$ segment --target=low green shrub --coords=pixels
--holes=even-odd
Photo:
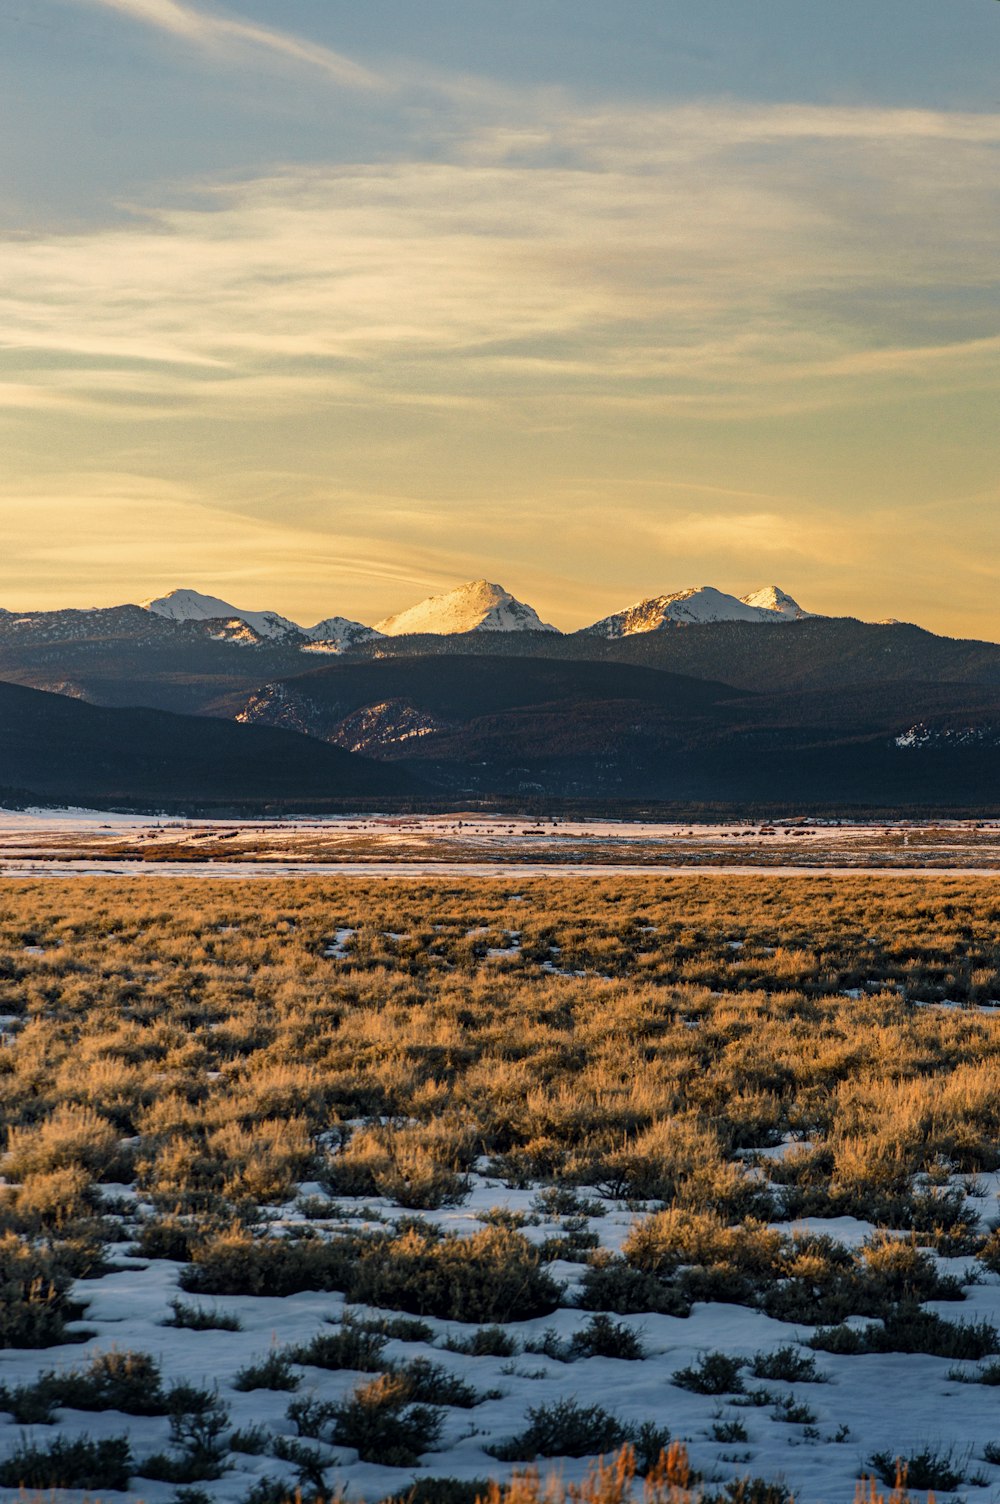
[[[309,1446],[300,1440],[284,1437],[276,1437],[273,1443],[272,1452],[275,1457],[295,1465],[298,1471],[299,1487],[296,1491],[296,1500],[301,1500],[301,1487],[306,1486],[313,1498],[325,1493],[325,1479],[329,1461],[327,1453],[316,1447]]]
[[[290,1493],[289,1486],[283,1479],[271,1478],[263,1478],[256,1481],[242,1499],[240,1504],[295,1504],[294,1496]],[[309,1504],[329,1504],[324,1496],[309,1500]],[[340,1504],[339,1499],[335,1504]]]
[[[339,1324],[332,1319],[330,1324],[348,1326],[359,1332],[379,1335],[386,1339],[417,1343],[433,1343],[435,1336],[434,1329],[426,1322],[416,1318],[401,1316],[394,1317],[362,1318],[350,1311],[345,1311]]]
[[[966,1463],[956,1455],[953,1448],[934,1448],[926,1447],[919,1451],[906,1455],[883,1450],[873,1454],[868,1464],[882,1482],[894,1486],[899,1478],[904,1479],[907,1487],[922,1490],[941,1490],[950,1492],[966,1481]]]
[[[671,1381],[678,1386],[699,1394],[717,1396],[742,1392],[744,1388],[741,1372],[744,1360],[719,1352],[708,1352],[697,1363],[675,1371]]]
[[[0,1465],[0,1485],[13,1488],[58,1489],[108,1489],[127,1490],[134,1467],[130,1443],[126,1436],[96,1440],[83,1436],[71,1440],[60,1437],[47,1446],[22,1441]]]
[[[190,1263],[192,1246],[196,1238],[196,1232],[192,1224],[177,1217],[166,1216],[143,1221],[137,1231],[131,1251],[133,1256],[168,1260],[184,1264]]]
[[[783,1484],[760,1478],[750,1478],[746,1477],[731,1481],[719,1491],[702,1495],[697,1504],[794,1504],[794,1499],[789,1489]]]
[[[380,1504],[475,1504],[489,1496],[490,1480],[461,1480],[451,1477],[418,1478],[413,1485],[400,1494],[382,1500]]]
[[[393,1364],[391,1373],[406,1385],[409,1397],[414,1402],[436,1406],[450,1406],[460,1408],[472,1408],[483,1401],[485,1396],[479,1394],[475,1388],[440,1364],[419,1356],[404,1364]]]
[[[341,1203],[322,1195],[298,1196],[294,1204],[294,1210],[308,1221],[335,1221],[340,1219],[343,1214]]]
[[[670,1444],[670,1433],[668,1429],[650,1421],[646,1421],[630,1428],[630,1444],[635,1454],[637,1470],[643,1477],[657,1467]],[[689,1481],[694,1482],[699,1481],[700,1475],[689,1472]]]
[[[608,1453],[621,1447],[632,1439],[632,1430],[617,1417],[599,1405],[584,1406],[571,1399],[560,1400],[528,1409],[528,1426],[518,1435],[486,1449],[500,1460],[529,1462],[539,1457],[545,1458],[562,1456],[577,1457]]]
[[[305,1290],[342,1290],[350,1301],[467,1322],[509,1322],[549,1313],[559,1304],[560,1288],[540,1266],[539,1254],[521,1234],[511,1229],[487,1227],[469,1237],[442,1232],[431,1225],[415,1221],[401,1224],[396,1234],[381,1233],[341,1237],[329,1243],[317,1238],[254,1238],[240,1228],[217,1236],[193,1248],[192,1261],[181,1273],[182,1288],[194,1293],[287,1295]]]
[[[232,1431],[228,1439],[228,1447],[230,1451],[248,1455],[261,1455],[266,1452],[271,1439],[271,1432],[263,1425],[255,1423]]]
[[[169,1410],[163,1390],[159,1366],[149,1353],[113,1349],[107,1352],[95,1354],[87,1366],[75,1369],[42,1371],[33,1382],[0,1390],[0,1406],[7,1409],[21,1424],[51,1424],[58,1406],[90,1412],[113,1410],[139,1416],[164,1415]]]
[[[259,1295],[282,1296],[308,1291],[333,1291],[347,1289],[356,1241],[347,1237],[329,1242],[316,1238],[255,1238],[244,1229],[237,1228],[216,1235],[191,1247],[191,1262],[181,1271],[180,1284],[187,1292],[214,1295]]]
[[[298,1345],[288,1351],[288,1359],[296,1363],[331,1370],[352,1370],[362,1372],[380,1372],[387,1366],[383,1358],[387,1338],[379,1333],[366,1331],[354,1324],[346,1323],[334,1332],[320,1332],[306,1343]],[[277,1387],[273,1385],[257,1385],[257,1387]]]
[[[34,1245],[25,1241],[14,1232],[0,1234],[0,1349],[17,1348],[41,1348],[58,1345],[70,1340],[66,1330],[67,1322],[77,1319],[85,1307],[70,1300],[69,1291],[75,1274],[61,1246]]]
[[[251,1392],[257,1390],[265,1390],[291,1392],[298,1388],[301,1378],[293,1370],[293,1361],[298,1361],[294,1350],[290,1351],[274,1348],[264,1358],[253,1361],[238,1370],[232,1382],[232,1387],[240,1392]]]
[[[950,1380],[966,1383],[977,1383],[995,1387],[1000,1386],[1000,1359],[989,1363],[984,1363],[976,1370],[972,1372],[962,1369],[950,1369],[948,1376]]]
[[[623,1246],[624,1259],[633,1269],[669,1282],[684,1301],[718,1301],[758,1307],[777,1320],[815,1324],[840,1322],[852,1315],[883,1316],[899,1303],[910,1305],[933,1299],[964,1300],[961,1282],[953,1276],[942,1274],[931,1255],[911,1241],[878,1235],[856,1253],[823,1235],[786,1236],[753,1220],[730,1226],[718,1213],[675,1206],[635,1224]]]
[[[570,1361],[569,1343],[552,1327],[547,1327],[540,1336],[526,1341],[524,1347],[526,1353],[545,1356],[555,1361],[564,1362]]]
[[[341,1445],[354,1448],[362,1460],[387,1466],[410,1467],[416,1466],[422,1453],[432,1449],[440,1436],[443,1422],[441,1412],[434,1407],[411,1403],[410,1387],[404,1378],[394,1374],[383,1374],[358,1388],[337,1406],[333,1419],[332,1440]]]
[[[215,1480],[222,1476],[226,1465],[227,1448],[223,1440],[229,1418],[229,1410],[216,1390],[182,1381],[173,1384],[167,1392],[167,1406],[170,1423],[170,1440],[178,1455],[154,1454],[140,1464],[139,1471],[142,1476],[158,1481],[184,1484]]]
[[[50,1425],[56,1422],[57,1396],[43,1375],[34,1381],[11,1386],[0,1384],[0,1409],[8,1412],[19,1425]]]
[[[540,1215],[553,1220],[564,1217],[599,1217],[605,1215],[606,1207],[602,1201],[583,1196],[577,1188],[570,1186],[552,1186],[539,1191],[532,1200],[532,1209]]]
[[[95,1411],[116,1410],[139,1416],[161,1415],[167,1412],[167,1403],[163,1392],[159,1365],[150,1354],[137,1351],[112,1349],[108,1352],[96,1354],[85,1368],[67,1371],[51,1377],[58,1395],[57,1403],[74,1409]]]
[[[734,1418],[723,1421],[717,1421],[713,1423],[712,1428],[713,1439],[720,1444],[746,1443],[749,1437],[745,1424]]]
[[[777,1398],[771,1413],[773,1420],[791,1424],[812,1425],[816,1420],[816,1415],[806,1403],[796,1399],[794,1395],[786,1395]]]
[[[817,1369],[815,1358],[810,1354],[801,1352],[789,1344],[768,1352],[757,1352],[750,1361],[750,1371],[755,1378],[791,1383],[799,1382],[818,1383],[828,1382],[828,1378]]]
[[[338,1406],[334,1403],[321,1401],[307,1397],[298,1397],[289,1404],[285,1417],[294,1424],[297,1436],[313,1439],[322,1439],[336,1417]]]
[[[444,1341],[443,1346],[449,1351],[477,1356],[513,1357],[520,1351],[520,1345],[515,1337],[502,1326],[493,1325],[480,1328],[466,1336],[449,1335]]]
[[[578,1305],[586,1310],[623,1315],[646,1314],[661,1314],[686,1317],[691,1313],[692,1299],[676,1282],[630,1266],[622,1258],[596,1257],[586,1268],[577,1298]]]
[[[585,1218],[574,1218],[564,1221],[561,1232],[545,1239],[540,1246],[540,1255],[544,1262],[559,1260],[578,1263],[585,1263],[600,1244],[599,1235],[588,1229]]]
[[[381,1238],[362,1244],[350,1278],[349,1292],[351,1300],[469,1323],[501,1323],[527,1319],[551,1312],[559,1304],[561,1289],[540,1266],[538,1253],[519,1231],[489,1226],[468,1237],[441,1231],[421,1223],[410,1223],[392,1240]]]
[[[749,1409],[756,1408],[765,1408],[771,1404],[773,1399],[772,1393],[768,1389],[758,1386],[737,1393],[732,1400],[732,1404],[737,1407]]]
[[[645,1357],[645,1349],[639,1336],[633,1328],[622,1322],[615,1322],[605,1312],[594,1315],[588,1323],[574,1334],[568,1343],[568,1354],[570,1358],[600,1357],[615,1358],[631,1361],[639,1360]]]
[[[868,1353],[887,1352],[922,1353],[946,1358],[976,1360],[1000,1352],[1000,1332],[986,1319],[976,1322],[949,1322],[934,1313],[911,1307],[897,1307],[880,1323],[870,1323],[861,1330],[842,1325],[817,1331],[807,1342],[813,1349],[835,1353]]]
[[[162,1323],[165,1326],[196,1331],[221,1330],[234,1332],[242,1330],[242,1323],[237,1315],[216,1310],[211,1310],[189,1303],[184,1302],[178,1298],[171,1301],[170,1306],[173,1313],[172,1319]]]

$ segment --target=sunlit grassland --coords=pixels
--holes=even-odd
[[[473,1380],[464,1395],[436,1360],[387,1358],[387,1341],[437,1342],[482,1364],[523,1351],[516,1324],[581,1312],[579,1330],[529,1348],[556,1365],[605,1356],[632,1366],[646,1358],[635,1317],[688,1318],[695,1306],[719,1302],[788,1324],[789,1357],[757,1356],[775,1422],[810,1434],[809,1408],[786,1392],[810,1371],[810,1355],[908,1352],[956,1362],[973,1382],[987,1382],[1000,1342],[991,1322],[960,1315],[970,1277],[992,1280],[1000,1245],[979,1211],[980,1180],[1000,1168],[1000,893],[988,879],[773,878],[757,876],[405,884],[360,881],[7,883],[0,888],[0,1117],[4,1130],[0,1196],[0,1348],[36,1353],[32,1378],[4,1391],[0,1406],[51,1451],[63,1408],[158,1417],[168,1451],[116,1460],[120,1476],[225,1489],[209,1499],[280,1498],[235,1489],[233,1456],[272,1456],[316,1494],[331,1487],[337,1447],[384,1467],[412,1467],[438,1447],[443,1416],[487,1403],[492,1389]],[[356,1316],[275,1352],[233,1392],[298,1390],[302,1367],[355,1374],[352,1393],[289,1413],[295,1432],[230,1433],[222,1399],[214,1434],[190,1426],[212,1404],[167,1381],[143,1351],[52,1365],[46,1352],[86,1331],[88,1286],[129,1249],[131,1258],[177,1263],[172,1327],[240,1332],[226,1301],[330,1292],[378,1318]],[[489,1463],[635,1449],[640,1473],[654,1470],[666,1430],[543,1406],[533,1420],[527,1391],[519,1430],[483,1444]],[[738,1397],[758,1393],[747,1359],[676,1369],[673,1387],[738,1406],[717,1422],[722,1457],[743,1430]],[[1,1460],[19,1433],[0,1436],[1,1482],[44,1487],[83,1476]],[[853,1218],[873,1229],[863,1242],[846,1245],[803,1219]],[[613,1248],[595,1231],[612,1206],[632,1223]],[[534,1216],[504,1207],[504,1193],[532,1195]],[[979,1464],[937,1460],[968,1481]],[[442,1215],[473,1205],[465,1226]]]

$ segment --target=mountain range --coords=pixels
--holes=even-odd
[[[272,611],[245,610],[215,597],[189,589],[177,589],[164,596],[142,602],[143,610],[176,623],[214,622],[218,638],[252,645],[260,641],[294,642],[307,651],[339,652],[384,637],[431,635],[449,636],[477,632],[557,632],[556,628],[543,621],[535,609],[519,600],[501,586],[481,578],[427,599],[370,627],[335,615],[308,628]],[[738,599],[711,586],[700,586],[642,600],[583,629],[586,634],[610,639],[677,626],[724,621],[737,621],[772,624],[805,619],[812,615],[776,586],[766,586]]]
[[[145,601],[142,608],[158,617],[178,623],[211,622],[216,629],[216,639],[253,644],[260,641],[301,641],[301,647],[321,651],[338,652],[357,643],[382,635],[379,631],[338,616],[327,618],[312,627],[303,627],[273,611],[250,611],[235,607],[219,598],[189,589],[177,589],[162,597]]]
[[[229,803],[326,807],[354,799],[567,799],[618,803],[633,800],[781,807],[1000,808],[1000,645],[941,637],[905,623],[870,623],[809,613],[775,586],[737,597],[707,586],[652,597],[575,633],[561,633],[501,587],[483,579],[368,626],[335,616],[306,628],[272,611],[244,611],[215,596],[182,590],[146,603],[86,611],[0,613],[0,779],[0,792],[77,802],[209,806]]]
[[[362,755],[403,766],[430,787],[474,797],[526,794],[573,799],[869,804],[892,807],[940,802],[982,804],[996,797],[1000,767],[1000,681],[992,685],[881,682],[865,688],[751,692],[714,680],[616,661],[440,654],[343,661],[263,687],[248,698],[235,715],[244,724],[293,730]]]

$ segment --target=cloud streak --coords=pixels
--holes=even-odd
[[[189,551],[217,593],[230,579],[296,578],[308,600],[274,600],[289,612],[382,614],[408,602],[394,581],[441,587],[489,566],[507,584],[572,604],[572,626],[622,605],[641,568],[653,592],[727,565],[734,584],[755,556],[794,591],[805,573],[849,571],[863,612],[887,557],[910,576],[876,614],[913,614],[905,593],[927,558],[945,557],[953,523],[909,529],[916,504],[988,485],[988,437],[998,395],[996,269],[999,116],[706,102],[661,109],[587,111],[564,100],[543,111],[530,101],[504,126],[470,120],[447,141],[417,138],[398,160],[277,169],[245,181],[189,183],[106,228],[0,239],[1,421],[8,472],[59,471],[47,500],[20,489],[5,515],[11,526],[32,504],[66,559],[29,557],[38,526],[22,530],[20,578],[70,577],[74,538],[91,561],[105,536],[125,579],[149,541],[128,519],[131,496],[102,511],[88,488],[88,464],[102,486],[108,451],[152,481],[133,498],[169,539],[167,588]],[[206,46],[235,41],[200,27],[222,21],[173,0],[85,0],[129,11]],[[984,508],[967,553],[996,556],[995,513]],[[851,603],[832,589],[805,601],[817,610]],[[602,600],[579,586],[600,558]],[[338,600],[319,599],[319,580],[338,582]],[[308,499],[317,526],[293,523]],[[943,598],[942,622],[953,630],[953,602]],[[206,497],[222,503],[223,517],[203,511]],[[944,442],[950,422],[969,439]],[[92,503],[74,522],[73,498]],[[558,537],[559,564],[543,565]]]
[[[284,62],[304,66],[321,74],[338,87],[374,93],[385,92],[391,87],[384,78],[347,57],[323,45],[306,40],[291,33],[221,14],[207,12],[181,0],[72,0],[76,3],[111,11],[196,47],[214,52],[232,60],[234,56],[264,53]]]
[[[446,586],[472,562],[450,547],[420,548],[407,539],[393,541],[364,526],[366,516],[371,521],[371,498],[346,498],[354,519],[335,541],[321,528],[220,508],[199,487],[122,470],[76,473],[57,482],[38,477],[26,483],[0,483],[0,524],[6,544],[0,579],[5,604],[21,609],[63,605],[81,570],[97,579],[108,601],[118,603],[173,588],[181,578],[196,588],[228,589],[265,602],[268,578],[279,574],[284,601],[271,593],[266,605],[298,611],[303,590],[319,602],[317,617],[341,611],[345,593],[369,601],[380,589],[385,592],[386,610],[411,596]],[[156,518],[157,551],[151,561],[149,542],[151,514]],[[90,586],[81,603],[93,602],[94,590]]]
[[[196,207],[164,206],[121,228],[0,242],[0,313],[6,346],[32,365],[40,402],[93,400],[106,406],[130,387],[117,373],[135,371],[132,394],[155,388],[160,407],[201,397],[208,407],[383,401],[458,409],[550,402],[723,415],[852,401],[868,383],[967,383],[995,367],[998,335],[987,323],[994,298],[1000,116],[980,117],[972,128],[913,112],[783,110],[705,106],[641,115],[564,115],[526,155],[489,131],[471,131],[447,159],[285,170],[247,182],[201,186]],[[101,0],[121,6],[178,9],[173,0]],[[23,408],[24,369],[8,397]]]

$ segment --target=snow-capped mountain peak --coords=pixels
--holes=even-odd
[[[380,632],[373,628],[339,616],[334,616],[325,619],[312,627],[304,629],[305,634],[310,640],[307,646],[307,651],[338,653],[364,642],[371,641],[381,636]]]
[[[272,612],[251,611],[238,608],[218,598],[189,589],[176,589],[165,596],[141,602],[143,608],[156,615],[179,622],[221,620],[229,622],[240,620],[252,628],[261,638],[278,639],[302,632],[301,628],[290,620]]]
[[[800,619],[808,615],[788,596],[776,586],[767,587],[741,599],[710,586],[703,585],[643,600],[594,624],[585,630],[590,634],[613,638],[666,629],[672,626],[698,625],[718,622],[777,623]]]
[[[177,589],[162,597],[142,602],[143,608],[155,615],[177,622],[220,622],[219,639],[251,645],[262,639],[274,641],[305,639],[302,647],[312,651],[338,653],[346,648],[381,635],[371,628],[341,617],[329,617],[311,628],[304,628],[292,620],[273,612],[244,610],[213,596],[189,589]]]
[[[775,585],[763,587],[740,598],[745,605],[777,613],[784,617],[794,620],[800,620],[812,618],[816,614],[805,611],[792,597]]]
[[[476,632],[536,632],[557,633],[558,629],[541,620],[536,611],[496,583],[481,578],[429,598],[370,627],[340,616],[331,616],[307,628],[275,612],[243,610],[218,597],[190,589],[179,589],[142,603],[145,611],[169,623],[208,623],[206,630],[217,639],[248,646],[280,643],[306,652],[335,654],[358,649],[382,636],[429,635],[445,636]],[[727,622],[776,624],[800,621],[812,616],[777,585],[764,586],[740,598],[706,584],[640,600],[585,629],[587,634],[611,639],[675,627]]]
[[[447,635],[478,631],[534,631],[553,632],[557,629],[541,621],[533,608],[519,601],[501,586],[485,580],[477,580],[440,595],[430,597],[412,608],[386,618],[376,624],[377,632],[390,636],[424,634]]]

